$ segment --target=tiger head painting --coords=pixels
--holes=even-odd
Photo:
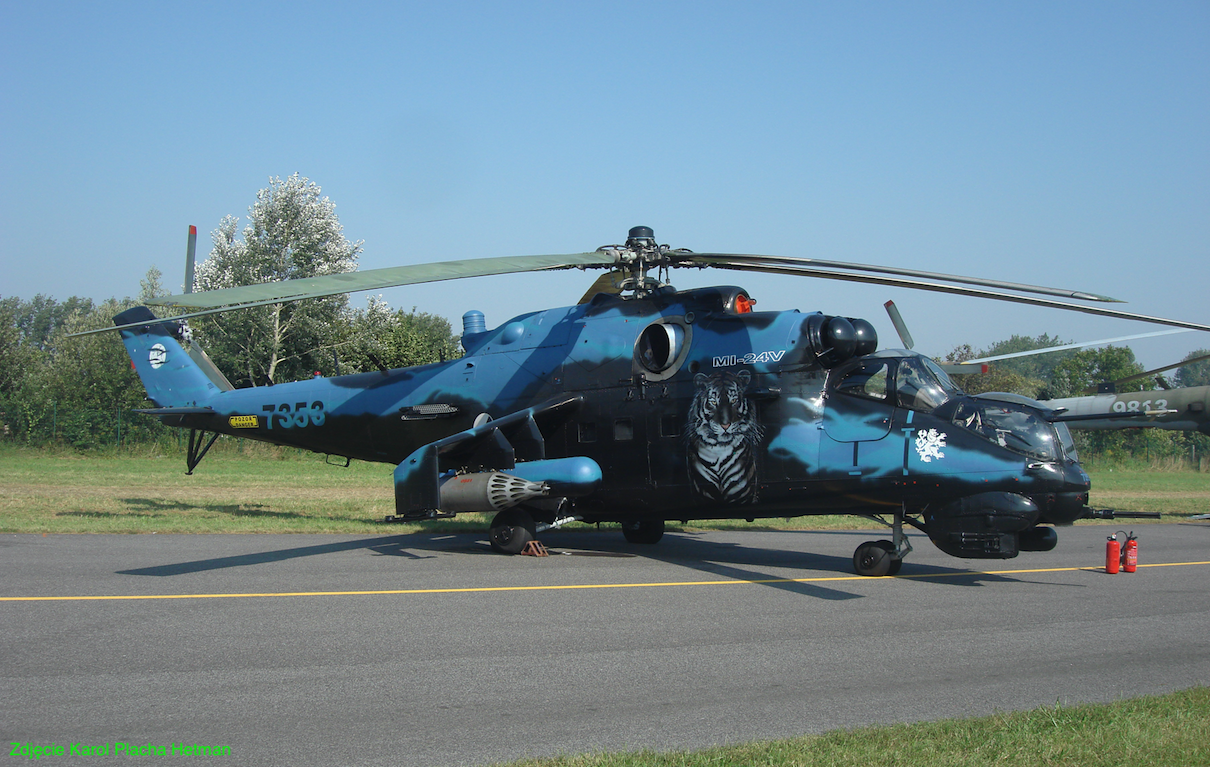
[[[690,408],[686,433],[688,473],[695,491],[710,500],[728,503],[754,503],[757,498],[757,450],[764,432],[756,418],[755,410],[744,392],[751,381],[751,372],[742,370],[737,373],[719,372],[709,375],[698,373],[694,378],[696,389]]]

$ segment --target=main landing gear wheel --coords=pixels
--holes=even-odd
[[[529,542],[535,539],[535,523],[530,513],[518,508],[504,509],[495,515],[491,523],[489,536],[491,548],[497,552],[512,555],[520,553]]]
[[[856,549],[853,558],[854,569],[858,575],[876,577],[897,575],[902,565],[902,559],[894,557],[895,547],[890,541],[870,541],[862,544]]]
[[[654,544],[660,541],[665,531],[665,520],[640,520],[622,522],[622,530],[625,538],[629,543],[640,544]]]

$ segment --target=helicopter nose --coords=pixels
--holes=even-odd
[[[1069,464],[1067,473],[1070,483],[1081,488],[1086,492],[1090,490],[1091,486],[1091,480],[1080,464],[1074,462]]]
[[[1084,511],[1088,504],[1091,484],[1090,479],[1079,464],[1072,462],[1062,467],[1062,483],[1059,491],[1048,495],[1044,504],[1040,504],[1043,508],[1042,521],[1052,524],[1068,525],[1084,516]]]
[[[1062,492],[1075,495],[1083,495],[1085,503],[1091,488],[1091,480],[1080,464],[1073,461],[1065,464],[1062,473],[1063,485]]]

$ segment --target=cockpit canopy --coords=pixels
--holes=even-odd
[[[1047,409],[1039,402],[1014,394],[994,393],[972,396],[965,395],[936,362],[917,353],[903,350],[885,350],[867,355],[835,369],[830,380],[830,390],[845,395],[884,402],[892,406],[928,413],[967,429],[1000,446],[1034,460],[1059,461],[1065,456],[1078,461],[1074,443],[1065,424],[1047,422]]]
[[[1066,424],[1048,422],[1045,417],[1046,408],[1034,400],[1018,395],[1006,393],[988,393],[971,397],[961,397],[949,403],[934,414],[969,430],[1002,447],[1035,460],[1059,462],[1065,455],[1073,460],[1078,460],[1076,449]]]
[[[834,374],[832,389],[847,395],[888,402],[892,405],[922,412],[931,412],[950,399],[964,394],[938,364],[923,355],[904,351],[883,351],[867,355],[837,370]]]

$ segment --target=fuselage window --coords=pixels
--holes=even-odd
[[[669,414],[661,415],[660,422],[660,433],[662,437],[677,437],[681,436],[681,421],[675,415]]]
[[[618,418],[614,420],[614,440],[619,441],[626,441],[633,440],[634,436],[632,419],[628,418]]]

